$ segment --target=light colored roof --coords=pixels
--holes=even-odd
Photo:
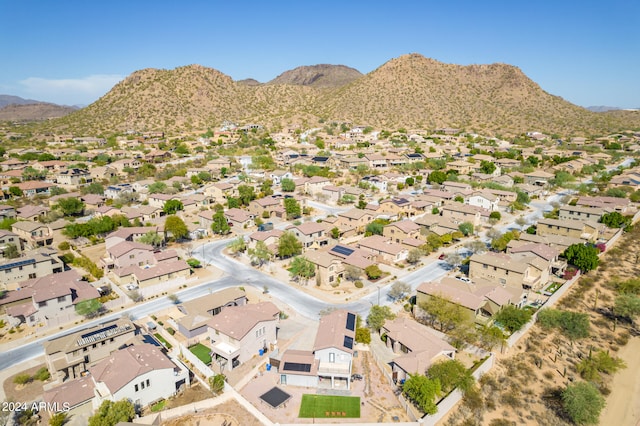
[[[235,287],[231,287],[203,296],[181,304],[180,308],[190,315],[206,313],[207,312],[223,306],[228,303],[233,302],[239,299],[246,297],[246,293],[240,289]],[[210,315],[207,319],[211,319]]]
[[[420,225],[410,220],[406,219],[401,221],[391,223],[385,226],[388,227],[395,227],[401,230],[402,232],[407,233],[415,232],[420,230]]]
[[[325,231],[327,227],[325,223],[309,222],[305,222],[299,225],[288,227],[287,230],[293,229],[297,229],[300,233],[304,235],[308,235],[320,232]]]
[[[154,371],[166,369],[174,369],[176,366],[162,351],[159,347],[151,344],[141,344],[128,347],[114,352],[107,358],[99,362],[95,366],[88,368],[96,383],[103,382],[112,394],[113,394],[141,375]]]
[[[116,326],[117,333],[106,337],[112,338],[117,334],[134,333],[135,331],[135,326],[129,319],[121,318],[107,322],[69,334],[49,340],[43,344],[45,351],[45,353],[51,355],[60,352],[67,353],[77,349],[88,345],[92,345],[92,342],[87,342],[81,345],[81,336],[92,332],[101,330],[112,325]]]
[[[235,339],[240,340],[252,329],[261,322],[274,320],[280,311],[272,302],[262,302],[261,303],[248,305],[225,307],[220,314],[214,316],[208,323],[209,327]]]
[[[358,246],[362,248],[366,248],[388,254],[396,255],[407,249],[400,244],[392,242],[387,238],[379,235],[372,235],[361,240],[357,242]]]
[[[118,258],[133,250],[142,250],[151,252],[154,250],[152,246],[138,242],[123,241],[107,249],[110,255],[114,258]]]
[[[282,373],[288,373],[297,375],[316,376],[320,361],[315,358],[313,352],[307,351],[287,349],[281,356],[279,371]],[[288,370],[284,368],[287,363],[310,365],[310,372],[294,370]]]
[[[46,403],[60,407],[64,404],[69,404],[70,408],[72,408],[83,403],[90,401],[94,396],[94,383],[92,377],[87,376],[65,382],[44,392],[43,398]]]
[[[467,290],[465,290],[449,285],[445,282],[424,282],[418,286],[417,291],[434,297],[435,295],[444,297],[456,304],[475,311],[481,307],[485,302],[483,298],[478,296]]]
[[[321,317],[313,349],[315,351],[328,348],[336,348],[349,353],[353,353],[353,348],[345,347],[345,337],[349,337],[355,340],[355,325],[353,330],[346,329],[348,314],[357,315],[346,310],[337,310]]]
[[[133,273],[139,281],[144,281],[173,273],[183,271],[191,268],[184,260],[176,260],[174,261],[168,261],[162,262],[153,267],[147,268],[139,268]]]

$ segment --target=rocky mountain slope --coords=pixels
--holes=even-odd
[[[534,130],[565,135],[591,135],[640,127],[640,113],[629,112],[593,113],[546,92],[514,66],[502,64],[461,66],[443,63],[415,54],[392,59],[377,69],[336,88],[337,77],[325,78],[317,67],[302,67],[283,74],[269,83],[235,82],[228,76],[214,69],[193,65],[168,70],[146,69],[135,72],[90,106],[63,118],[46,124],[49,131],[58,128],[80,132],[109,132],[131,130],[163,130],[167,132],[213,128],[226,119],[242,123],[255,122],[272,128],[295,123],[317,124],[319,120],[341,120],[391,129],[400,127],[415,128],[455,127],[490,134],[512,135]],[[316,87],[331,80],[334,86]]]
[[[38,121],[62,117],[70,114],[79,108],[47,103],[35,103],[33,104],[11,104],[0,108],[0,121],[15,121],[19,122]]]
[[[311,66],[302,66],[285,72],[269,82],[269,84],[283,84],[307,86],[318,88],[333,88],[340,87],[353,81],[363,76],[358,70],[342,65],[320,64]]]

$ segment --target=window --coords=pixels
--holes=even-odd
[[[143,389],[145,388],[145,383],[143,382],[142,381],[140,385],[142,390]]]
[[[132,254],[129,256],[129,259],[133,259],[135,256],[136,255]]]
[[[41,302],[39,302],[38,305],[40,307],[45,307],[47,306],[47,302],[45,301]]]
[[[148,378],[146,381],[146,386],[149,387],[150,385],[150,381]]]
[[[66,296],[61,296],[57,298],[57,301],[60,302],[64,302],[66,300]]]
[[[139,387],[138,384],[135,384],[134,386],[135,392],[138,392],[139,391]]]
[[[36,273],[30,273],[29,275],[29,279],[35,279],[36,277]]]
[[[335,353],[329,353],[329,362],[331,363],[335,363]]]

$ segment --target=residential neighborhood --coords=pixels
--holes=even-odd
[[[639,219],[640,169],[637,160],[640,133],[629,134],[620,151],[610,152],[601,138],[578,144],[528,136],[507,141],[454,129],[387,131],[342,123],[342,131],[327,125],[304,134],[294,128],[271,134],[259,125],[168,137],[137,132],[100,139],[82,135],[47,137],[36,147],[2,149],[0,222],[0,341],[5,400],[24,398],[50,408],[38,411],[39,419],[53,419],[64,405],[68,424],[83,425],[104,406],[124,400],[132,405],[136,424],[157,424],[196,412],[221,403],[219,398],[235,398],[264,424],[296,424],[308,394],[358,398],[357,411],[328,410],[328,417],[360,418],[363,422],[420,422],[433,425],[454,414],[467,390],[437,378],[441,368],[459,368],[475,383],[497,369],[505,356],[519,352],[540,313],[562,305],[560,297],[589,279]],[[27,378],[19,388],[8,382],[26,371],[22,358],[46,379]],[[438,384],[431,396],[415,393],[424,379]],[[272,404],[273,394],[283,399]],[[614,134],[605,141],[622,139]]]

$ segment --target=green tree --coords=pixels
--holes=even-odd
[[[16,245],[12,243],[10,243],[5,246],[3,253],[3,256],[8,259],[14,259],[19,257],[20,253]]]
[[[492,174],[494,173],[496,169],[496,165],[492,162],[490,161],[482,160],[480,165],[480,169],[482,173],[488,174]]]
[[[362,210],[366,208],[367,204],[364,194],[360,194],[358,198],[358,202],[355,207]]]
[[[298,255],[302,253],[302,244],[291,231],[285,231],[279,239],[278,244],[278,256],[281,258],[287,258]]]
[[[170,233],[175,240],[180,240],[185,238],[189,235],[189,231],[186,225],[180,217],[173,215],[166,217],[164,228],[165,232]]]
[[[296,199],[292,198],[284,198],[284,205],[286,216],[288,220],[299,218],[301,215],[301,209],[300,205]]]
[[[563,255],[569,263],[575,265],[583,274],[591,270],[596,269],[599,263],[599,258],[598,256],[600,252],[598,248],[581,244],[573,244],[566,249]]]
[[[223,235],[229,233],[230,229],[231,229],[225,216],[223,210],[218,210],[212,217],[212,223],[211,228],[213,233],[216,234]]]
[[[360,268],[356,266],[350,265],[346,265],[344,271],[344,275],[346,279],[350,281],[354,281],[358,280],[361,276],[363,272],[364,271]]]
[[[9,194],[13,196],[14,197],[21,197],[23,194],[22,190],[18,187],[14,186],[10,186],[9,189]]]
[[[619,317],[625,318],[633,322],[640,313],[640,297],[634,294],[623,294],[616,297],[615,300],[613,310],[614,314]]]
[[[80,192],[83,194],[89,194],[104,195],[104,186],[101,184],[97,182],[93,182],[80,188]]]
[[[381,277],[382,276],[382,272],[378,265],[377,264],[373,264],[368,266],[364,269],[364,271],[367,276],[369,280],[375,280]]]
[[[198,259],[194,258],[190,258],[186,260],[186,262],[190,267],[191,268],[199,268],[201,267],[201,263]],[[171,295],[174,296],[176,295]]]
[[[103,305],[96,299],[88,299],[78,302],[75,306],[75,310],[78,315],[84,316],[88,318],[92,318],[98,315],[103,309]]]
[[[272,255],[265,243],[262,241],[258,241],[253,249],[249,249],[248,252],[252,265],[255,265],[259,267],[271,260]]]
[[[440,381],[442,392],[447,393],[457,388],[464,393],[465,393],[474,386],[475,380],[470,370],[465,367],[459,360],[447,360],[437,362],[431,365],[427,371],[426,376],[434,380]]]
[[[462,222],[458,227],[458,228],[463,235],[466,236],[472,235],[474,231],[474,226],[472,223],[468,222]]]
[[[371,342],[371,333],[370,329],[367,328],[357,327],[355,333],[355,341],[358,343],[366,344],[370,344]]]
[[[246,241],[245,243],[244,237],[240,236],[228,243],[227,247],[230,253],[235,254],[244,252],[246,249]]]
[[[130,422],[135,416],[135,408],[132,402],[126,399],[115,402],[109,400],[105,400],[98,409],[93,416],[89,417],[88,426],[114,426],[120,422]]]
[[[426,301],[419,303],[418,307],[428,314],[431,320],[432,326],[435,322],[439,323],[441,331],[450,330],[464,323],[467,319],[467,315],[464,308],[460,305],[452,302],[450,299],[443,295],[439,295],[435,294],[430,296]]]
[[[504,326],[511,333],[518,331],[527,323],[531,320],[532,314],[530,310],[520,309],[512,305],[510,305],[505,307],[494,316],[494,320]]]
[[[366,225],[365,232],[365,236],[376,235],[383,235],[383,232],[384,224],[381,223],[377,221],[374,221]]]
[[[167,200],[164,205],[163,208],[164,213],[168,215],[174,215],[176,212],[184,209],[184,206],[181,200],[171,199],[171,200]]]
[[[298,278],[303,279],[307,281],[315,275],[315,265],[311,261],[306,258],[302,256],[296,256],[291,263],[289,270],[289,272],[292,278]]]
[[[501,213],[497,211],[492,211],[489,216],[490,219],[495,219],[499,221],[501,218]]]
[[[260,190],[262,198],[263,197],[269,196],[273,194],[274,193],[272,188],[273,182],[271,179],[267,179],[261,183]]]
[[[249,185],[238,185],[238,194],[239,194],[238,198],[243,206],[248,206],[250,202],[257,198],[254,187]]]
[[[402,388],[403,392],[409,399],[415,403],[417,407],[425,413],[431,415],[437,413],[436,399],[442,394],[440,382],[419,374],[412,375],[410,374],[408,379],[405,382]]]
[[[432,233],[427,236],[427,243],[435,250],[439,249],[443,245],[442,241],[438,235],[433,233]]]
[[[335,239],[339,239],[340,235],[340,229],[337,227],[335,227],[330,230],[331,237]]]
[[[404,282],[400,281],[396,281],[391,287],[388,293],[389,297],[394,300],[400,299],[405,296],[409,294],[411,290],[411,286]]]
[[[440,170],[435,170],[428,175],[428,182],[431,184],[435,183],[437,184],[441,184],[445,181],[446,181],[447,177],[446,173]]]
[[[294,192],[295,190],[295,182],[291,179],[287,178],[283,178],[281,181],[281,188],[283,192]]]
[[[374,305],[371,308],[366,320],[367,325],[373,330],[378,331],[382,328],[387,320],[391,320],[395,319],[396,315],[392,312],[389,306]]]
[[[164,239],[162,235],[155,231],[151,231],[146,233],[138,239],[138,242],[150,245],[154,247],[160,247],[164,243]]]
[[[541,327],[548,329],[553,328],[558,328],[567,337],[572,341],[588,337],[589,335],[589,331],[590,323],[588,314],[554,309],[549,308],[539,311],[537,319]]]
[[[601,373],[612,374],[627,366],[621,358],[612,357],[607,352],[600,350],[582,359],[576,366],[577,371],[579,372],[582,378],[588,381],[600,383],[602,379]]]
[[[217,374],[217,375],[209,377],[208,382],[209,380],[210,389],[213,393],[217,395],[219,394],[224,390],[226,377],[222,374]]]
[[[239,199],[234,197],[228,196],[227,199],[227,206],[229,209],[234,208],[239,208],[241,204]]]
[[[36,169],[31,166],[27,166],[22,172],[22,178],[24,181],[37,180],[43,180],[46,178],[47,172],[45,171],[40,171]]]
[[[166,183],[161,181],[159,181],[153,183],[149,185],[148,190],[149,194],[165,193],[167,191],[168,187]]]
[[[627,216],[624,216],[618,212],[610,212],[602,215],[600,222],[604,224],[610,228],[624,228],[628,227],[631,223],[631,217]]]
[[[579,425],[598,424],[600,414],[606,403],[604,398],[593,383],[583,382],[577,382],[569,384],[562,394],[563,407],[573,422]]]
[[[409,251],[406,261],[410,264],[415,264],[419,262],[423,255],[423,251],[418,248],[414,248]]]
[[[57,412],[50,417],[49,420],[49,426],[62,426],[66,424],[69,419],[69,416],[67,412],[61,411],[63,412]]]
[[[1,220],[0,221],[0,229],[9,231],[12,229],[12,225],[17,222],[17,220],[13,218],[6,218]]]
[[[454,201],[460,203],[464,203],[464,197],[460,195],[456,195],[454,199]]]

